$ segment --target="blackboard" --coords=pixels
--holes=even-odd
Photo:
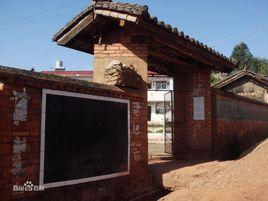
[[[44,177],[43,175],[44,184],[58,182],[74,180],[95,177],[128,171],[128,153],[129,147],[128,120],[128,103],[115,101],[111,100],[107,101],[103,97],[99,100],[96,96],[92,99],[87,97],[75,97],[63,95],[46,94],[45,113],[45,126]]]

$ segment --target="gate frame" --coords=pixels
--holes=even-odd
[[[174,149],[173,147],[174,145],[173,141],[174,137],[174,99],[173,90],[170,90],[170,91],[164,94],[164,112],[165,110],[164,115],[164,149],[165,153],[168,153],[173,155]],[[171,123],[170,121],[171,125],[171,150],[169,151],[167,151],[167,142],[166,125],[166,113],[167,115],[166,108],[166,95],[167,95],[170,94],[171,98],[170,103],[171,101]]]

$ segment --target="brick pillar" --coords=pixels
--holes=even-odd
[[[211,97],[210,74],[210,70],[203,68],[193,68],[189,69],[176,71],[174,75],[174,141],[173,145],[174,155],[177,158],[191,158],[204,157],[206,158],[211,157],[211,145],[212,141],[211,128]],[[200,103],[200,99],[204,99],[204,119],[194,119],[194,97],[198,103]]]
[[[127,94],[130,93],[138,97],[136,101],[131,101],[130,110],[130,177],[131,179],[129,188],[132,188],[131,192],[140,192],[146,190],[146,185],[148,181],[147,172],[148,174],[148,151],[147,128],[147,79],[148,73],[147,52],[147,44],[138,39],[142,37],[137,33],[121,31],[113,33],[110,32],[108,36],[103,36],[101,44],[94,44],[94,70],[93,81],[98,83],[109,84],[109,83],[105,77],[105,69],[110,62],[114,60],[118,60],[123,64],[128,66],[131,65],[141,79],[142,83],[138,89],[130,90],[126,87],[121,87]]]
[[[109,36],[104,36],[103,40],[101,44],[94,44],[94,70],[93,81],[99,83],[107,84],[105,80],[105,68],[112,60],[116,60],[120,61],[123,65],[132,65],[140,76],[142,77],[144,83],[143,90],[145,96],[147,93],[147,83],[148,65],[147,60],[148,48],[146,43],[138,42],[140,41],[136,39],[140,37],[137,33],[119,32],[121,33],[109,33]]]

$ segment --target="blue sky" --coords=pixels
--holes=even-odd
[[[93,57],[88,54],[59,46],[52,41],[52,37],[56,32],[90,3],[90,0],[4,0],[0,0],[0,65],[19,67],[29,69],[33,67],[37,70],[51,70],[57,59],[63,60],[66,67],[70,70],[92,69],[93,61]],[[121,0],[125,2],[149,5],[149,11],[152,16],[156,16],[160,19],[183,31],[187,34],[212,47],[227,56],[230,56],[234,45],[242,41],[246,42],[254,55],[260,57],[268,57],[268,0],[204,0],[200,1],[192,0]]]

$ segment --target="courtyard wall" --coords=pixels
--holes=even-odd
[[[66,201],[81,200],[128,200],[136,197],[146,192],[147,182],[147,162],[148,158],[147,141],[147,97],[140,93],[136,90],[74,80],[69,78],[61,78],[57,76],[50,76],[38,73],[27,71],[22,71],[15,69],[0,69],[0,201],[17,200],[22,200],[57,201],[62,200]],[[112,178],[72,185],[45,189],[44,191],[36,192],[13,192],[13,185],[23,185],[26,181],[30,181],[35,185],[39,184],[40,173],[41,129],[42,93],[43,89],[48,89],[111,98],[115,98],[130,101],[130,169],[129,174],[122,176]],[[27,96],[27,101],[26,108],[22,108],[26,114],[26,119],[18,119],[14,118],[16,111],[16,99],[23,91]],[[111,117],[114,112],[111,111]]]
[[[268,104],[263,103],[255,100],[240,96],[227,92],[215,89],[212,89],[212,100],[213,106],[212,113],[213,149],[213,153],[215,157],[231,159],[237,157],[240,153],[268,136]]]

